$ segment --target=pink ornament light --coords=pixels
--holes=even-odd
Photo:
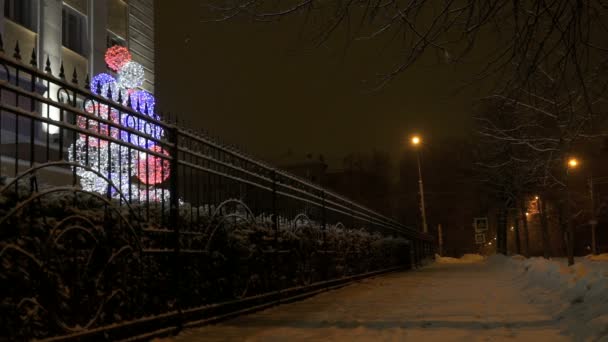
[[[83,116],[78,116],[77,123],[80,128],[99,134],[99,135],[110,136],[117,139],[119,135],[119,130],[116,128],[112,128],[108,125],[97,121],[93,119],[89,119],[87,123],[87,117]],[[85,106],[85,111],[98,117],[118,124],[118,117],[119,115],[117,110],[112,108],[108,111],[108,107],[108,106],[92,102]],[[107,145],[109,141],[88,136],[89,146],[94,147],[103,147]],[[86,140],[87,135],[83,134],[80,134],[81,139]],[[108,116],[109,111],[110,115]]]
[[[105,57],[105,61],[109,68],[117,73],[126,63],[130,62],[132,57],[129,51],[126,47],[116,45],[110,48],[106,52]]]
[[[137,178],[144,184],[153,185],[163,183],[169,176],[170,172],[169,165],[169,160],[161,158],[154,155],[148,154],[147,156],[143,156],[138,163],[138,171]],[[169,156],[167,152],[160,146],[152,146],[150,150],[164,155]]]

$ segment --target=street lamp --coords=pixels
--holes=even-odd
[[[428,229],[427,224],[425,206],[424,193],[422,176],[420,154],[420,150],[419,146],[421,145],[422,141],[419,135],[415,135],[411,137],[411,144],[415,147],[416,151],[417,161],[419,180],[420,203],[421,217],[422,215],[423,232],[428,234]]]
[[[579,165],[578,159],[574,157],[570,157],[567,162],[565,182],[566,202],[566,209],[567,231],[567,243],[568,265],[570,266],[574,264],[574,229],[572,220],[570,212],[570,202],[569,175],[570,171],[576,169]]]

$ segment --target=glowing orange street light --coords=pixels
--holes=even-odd
[[[539,200],[539,196],[535,196],[535,200]]]
[[[568,161],[568,167],[571,168],[575,168],[579,165],[579,161],[575,158],[570,158]]]
[[[411,141],[412,145],[417,146],[421,143],[421,138],[419,136],[415,135],[411,138]]]

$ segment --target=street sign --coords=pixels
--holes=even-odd
[[[485,233],[478,233],[476,234],[475,235],[475,243],[478,244],[484,244],[485,242]]]
[[[478,218],[474,218],[473,225],[476,233],[480,233],[484,232],[488,230],[488,218],[486,217],[476,217]]]

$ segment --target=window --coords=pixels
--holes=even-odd
[[[87,28],[86,24],[87,20],[85,15],[74,9],[69,6],[63,5],[62,22],[62,42],[63,46],[81,55],[87,55],[86,46]]]
[[[127,4],[121,0],[108,0],[108,8],[107,27],[109,31],[120,37],[127,37],[128,8]]]
[[[76,10],[80,12],[81,13],[88,13],[88,0],[64,0],[63,3]]]
[[[126,42],[125,39],[119,36],[111,31],[107,30],[107,48],[118,45],[119,46],[126,46]]]
[[[4,0],[4,16],[9,19],[27,28],[32,31],[37,32],[37,28],[38,0]]]

